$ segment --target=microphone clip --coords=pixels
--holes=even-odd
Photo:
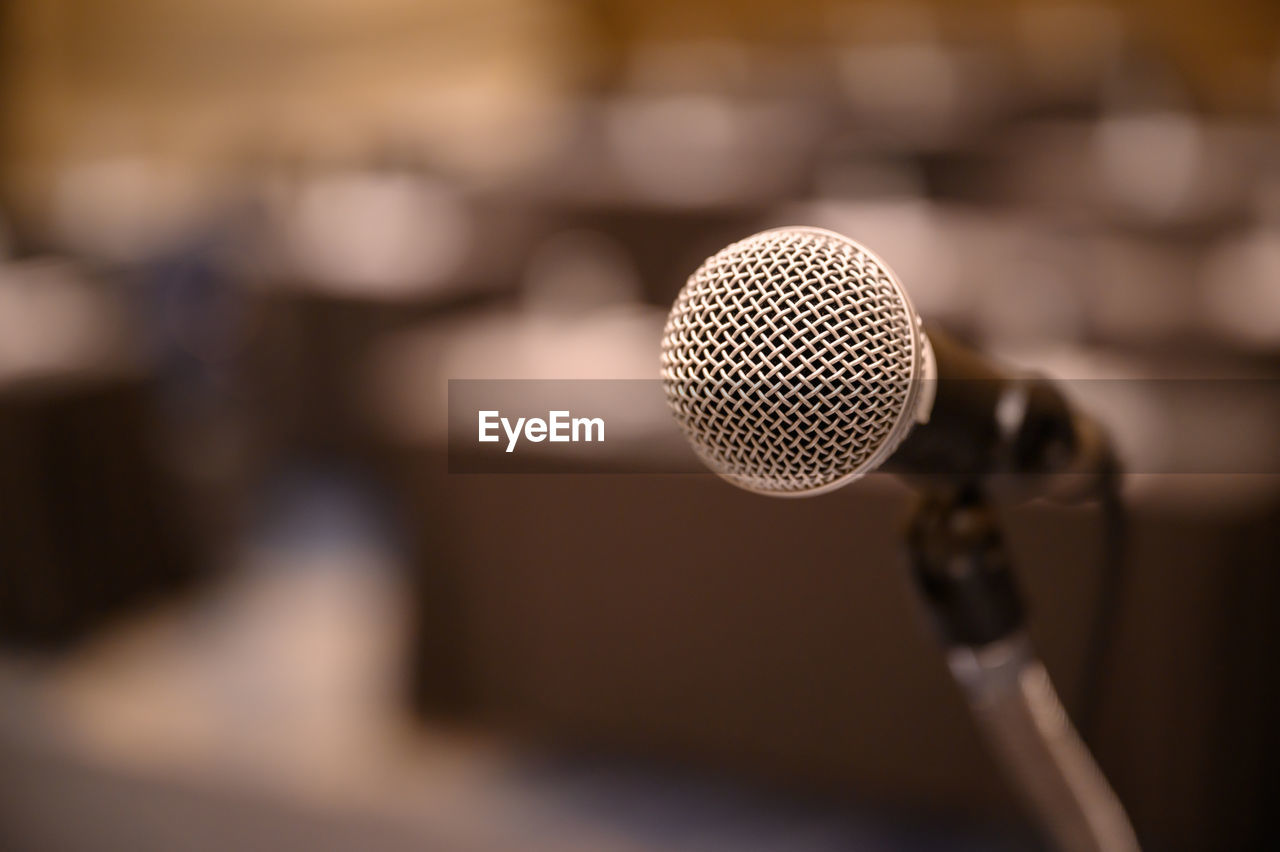
[[[955,490],[929,490],[920,500],[908,526],[906,538],[913,575],[921,595],[927,603],[936,629],[948,646],[984,646],[1018,632],[1025,624],[1024,606],[1012,574],[1010,558],[994,511],[979,489],[968,487]]]

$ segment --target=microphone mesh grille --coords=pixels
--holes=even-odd
[[[893,274],[880,260],[853,241],[831,232],[807,228],[787,228],[760,233],[731,245],[706,260],[689,279],[673,304],[662,340],[661,371],[668,405],[697,453],[713,470],[743,488],[778,495],[795,495],[827,489],[877,466],[896,446],[909,427],[921,366],[921,336],[914,311]]]

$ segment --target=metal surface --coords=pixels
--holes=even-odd
[[[980,729],[1058,850],[1065,852],[1137,852],[1139,845],[1123,808],[1063,709],[1046,671],[1037,658],[1025,634],[1020,633],[982,647],[957,646],[948,652],[948,667],[965,692]]]
[[[819,229],[793,227],[762,232],[731,245],[708,259],[689,279],[672,306],[662,341],[661,372],[669,405],[698,454],[715,471],[742,488],[780,496],[807,495],[834,488],[876,467],[893,451],[909,429],[922,402],[930,354],[916,314],[892,270],[870,251],[844,236]]]

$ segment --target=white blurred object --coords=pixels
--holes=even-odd
[[[609,445],[626,449],[628,441],[643,440],[655,434],[670,435],[682,442],[666,409],[657,378],[657,349],[666,315],[662,310],[632,305],[621,305],[592,313],[568,317],[545,313],[512,313],[490,314],[439,324],[390,339],[379,347],[369,362],[370,405],[390,434],[409,443],[444,443],[448,435],[448,383],[452,380],[511,380],[511,395],[517,395],[519,381],[646,380],[647,387],[636,393],[615,393],[602,400],[615,407],[612,411],[594,410],[591,415],[604,417],[610,425]]]
[[[1202,280],[1205,316],[1213,328],[1231,340],[1262,349],[1280,349],[1280,227],[1258,227],[1243,235],[1227,239],[1211,253],[1205,262]]]
[[[471,216],[458,194],[445,185],[414,175],[391,172],[354,172],[334,174],[305,181],[294,190],[278,193],[278,212],[288,264],[307,286],[332,294],[374,299],[404,298],[446,288],[463,267],[474,238]]]
[[[1094,144],[1104,184],[1115,201],[1153,220],[1170,220],[1184,210],[1193,199],[1205,154],[1203,135],[1199,120],[1189,113],[1176,110],[1128,112],[1105,117],[1096,128]]]
[[[665,318],[658,310],[629,304],[577,317],[513,314],[497,314],[456,326],[446,340],[434,373],[440,379],[657,379],[655,350]]]
[[[1043,218],[1092,225],[1103,219],[1146,228],[1219,223],[1247,213],[1253,201],[1258,162],[1268,157],[1275,146],[1267,127],[1256,121],[1204,121],[1200,116],[1178,109],[1129,109],[1107,113],[1097,121],[1066,120],[1032,121],[1011,129],[996,142],[1004,166],[996,176],[994,188],[1012,198],[1034,205]]]
[[[67,261],[35,260],[0,266],[0,385],[25,379],[108,374],[128,370],[135,363],[122,308],[103,287],[96,287]]]

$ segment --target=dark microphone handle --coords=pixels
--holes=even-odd
[[[925,327],[937,365],[935,396],[929,421],[915,426],[883,467],[927,488],[946,490],[981,485],[1000,490],[1034,493],[1045,491],[1041,477],[1067,473],[1096,473],[1108,451],[1104,432],[1088,418],[1074,410],[1057,386],[1041,377],[1008,373],[939,330]]]

